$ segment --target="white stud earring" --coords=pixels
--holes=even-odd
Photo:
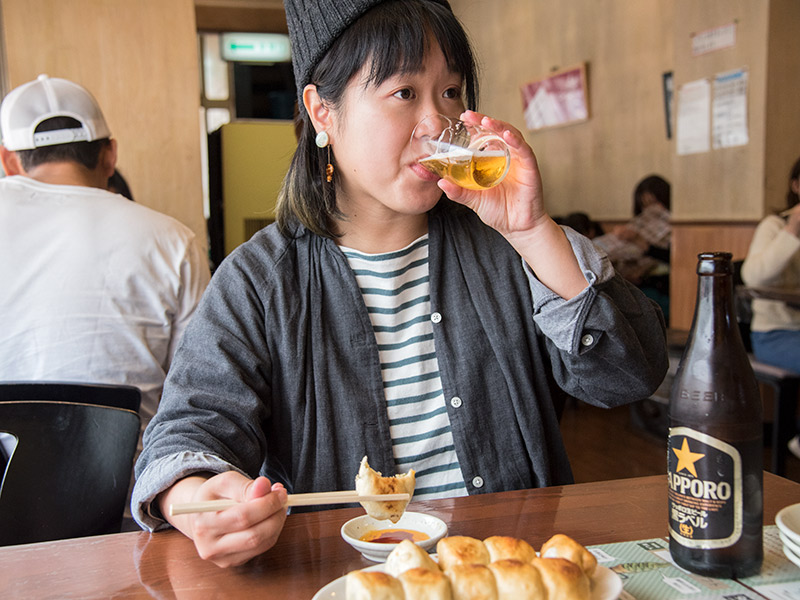
[[[316,136],[315,141],[316,145],[320,148],[325,148],[329,143],[329,137],[327,131],[320,131]]]

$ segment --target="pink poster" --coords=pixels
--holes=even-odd
[[[536,130],[548,127],[558,126],[587,120],[589,116],[588,105],[588,92],[586,82],[586,72],[585,63],[553,73],[543,79],[526,84],[521,88],[526,125],[529,130]]]

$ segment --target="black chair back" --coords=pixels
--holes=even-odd
[[[120,532],[139,433],[140,419],[137,411],[140,399],[140,390],[130,386],[91,385],[60,383],[0,384],[0,431],[16,436],[16,443],[5,467],[0,488],[0,546]],[[14,390],[20,391],[19,398],[14,397]]]
[[[69,402],[76,402],[101,406],[110,406],[138,412],[141,400],[140,390],[134,386],[90,383],[23,381],[6,381],[0,383],[0,401],[41,400]]]

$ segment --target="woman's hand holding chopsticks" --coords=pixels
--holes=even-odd
[[[174,526],[193,540],[200,556],[221,567],[236,566],[244,563],[274,546],[286,520],[287,492],[281,483],[272,484],[265,476],[252,480],[233,470],[207,478],[195,475],[180,480],[158,498],[158,504],[165,518]],[[169,509],[172,504],[206,502],[212,500],[232,500],[237,504],[224,511],[171,515]]]

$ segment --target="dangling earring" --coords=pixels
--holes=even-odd
[[[326,131],[320,131],[315,138],[316,145],[320,148],[327,148],[328,158],[328,162],[326,166],[326,182],[331,183],[333,178],[334,168],[331,162],[330,152],[329,137]]]

